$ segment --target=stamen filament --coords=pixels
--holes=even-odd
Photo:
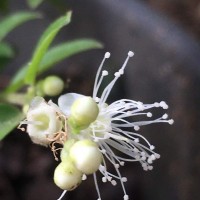
[[[103,92],[101,96],[100,103],[101,104],[105,103],[114,85],[118,79],[124,72],[124,70],[127,65],[129,58],[133,56],[134,55],[133,52],[129,52],[127,57],[121,68],[120,67],[119,71],[115,73],[115,77],[106,87]]]
[[[98,81],[101,70],[106,59],[110,57],[110,53],[108,52],[106,52],[102,61],[98,69],[95,80],[93,91],[93,99],[95,99],[97,94],[97,90],[98,92],[97,87]]]
[[[67,191],[68,190],[64,190],[61,195],[57,200],[61,200],[65,195]]]
[[[93,177],[95,185],[96,190],[98,195],[98,199],[96,200],[101,200],[100,192],[99,189],[97,181],[96,173],[93,173]]]
[[[39,125],[43,125],[44,123],[40,121],[29,121],[25,120],[20,123],[21,124],[28,124]]]

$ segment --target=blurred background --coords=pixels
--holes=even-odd
[[[169,106],[168,114],[175,120],[174,125],[162,124],[156,124],[141,128],[140,133],[146,137],[156,147],[156,151],[161,154],[161,158],[154,163],[154,170],[146,173],[138,163],[131,163],[120,169],[123,175],[129,178],[126,184],[127,192],[132,200],[198,200],[200,195],[200,116],[199,112],[200,90],[200,2],[196,0],[97,0],[56,0],[45,0],[37,9],[45,18],[28,22],[16,29],[6,38],[15,48],[17,53],[16,58],[12,60],[0,74],[0,89],[4,88],[18,68],[30,58],[38,38],[47,25],[67,10],[73,10],[72,23],[60,33],[56,40],[61,41],[81,37],[93,38],[105,44],[102,50],[94,50],[72,57],[53,68],[48,74],[58,74],[65,80],[70,79],[70,85],[64,92],[75,92],[87,95],[91,94],[96,71],[106,50],[111,52],[111,58],[107,61],[106,66],[111,66],[110,70],[116,70],[123,62],[129,50],[133,50],[135,54],[134,58],[130,60],[124,76],[119,80],[111,94],[109,102],[124,97],[147,103],[165,100]],[[52,178],[54,169],[57,164],[49,150],[45,148],[32,144],[27,134],[15,130],[0,143],[0,200],[36,200],[43,199],[54,200],[58,198],[62,191],[54,185]],[[63,199],[75,200],[86,199],[98,199],[92,177],[88,177],[87,181],[83,182],[76,190],[67,194]],[[120,185],[114,187],[109,184],[103,184],[99,181],[102,196],[103,200],[113,199],[114,200],[123,199],[123,194]],[[5,1],[4,9],[0,9],[2,17],[6,12],[10,13],[21,10],[27,10],[28,7],[25,0]]]

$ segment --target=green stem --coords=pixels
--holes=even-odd
[[[27,103],[27,98],[26,94],[18,93],[12,93],[8,94],[4,94],[0,95],[0,101],[1,101],[13,104],[19,105],[21,106],[25,105],[26,101]]]

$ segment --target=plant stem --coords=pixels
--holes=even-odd
[[[12,93],[8,94],[1,94],[0,97],[0,101],[6,102],[9,103],[18,105],[22,106],[27,102],[27,98],[26,94],[20,93]]]

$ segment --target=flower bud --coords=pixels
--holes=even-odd
[[[96,143],[90,140],[82,140],[77,142],[71,147],[70,152],[70,156],[78,170],[79,170],[85,174],[91,174],[97,171],[102,161],[102,154],[99,149]]]
[[[82,179],[82,172],[79,171],[74,165],[70,158],[69,158],[62,162],[61,162],[56,168],[54,172],[54,181],[57,186],[64,190],[65,190],[69,191],[74,189],[81,183]]]
[[[56,76],[49,76],[46,78],[45,79],[43,83],[43,90],[46,95],[50,96],[54,96],[58,95],[62,92],[64,88],[64,84],[63,80]]]
[[[71,107],[71,115],[69,119],[69,122],[73,129],[79,129],[79,130],[87,128],[91,123],[95,121],[98,115],[99,111],[98,105],[96,103],[91,97],[84,96],[84,97],[79,98],[76,100],[74,102]]]

